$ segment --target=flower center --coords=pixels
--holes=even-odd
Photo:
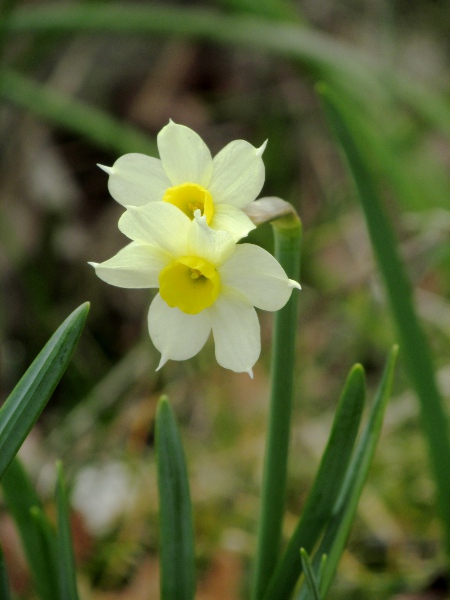
[[[214,206],[211,194],[203,187],[194,183],[187,183],[168,188],[163,197],[163,201],[168,202],[176,206],[181,210],[193,221],[195,210],[200,209],[202,215],[206,217],[207,224],[210,223],[214,213]]]
[[[159,275],[160,295],[170,307],[176,307],[188,314],[197,314],[214,303],[220,291],[220,277],[215,267],[210,263],[203,259],[191,256],[186,256],[175,260],[162,270]]]

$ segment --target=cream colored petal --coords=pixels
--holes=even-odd
[[[263,186],[265,177],[265,169],[262,157],[266,142],[260,148],[256,148],[244,140],[236,140],[224,147],[213,159],[214,170],[212,178],[208,188],[215,203],[229,204],[239,208],[243,208],[256,199]]]
[[[216,204],[214,208],[214,214],[210,226],[215,229],[225,231],[231,234],[236,242],[249,234],[248,233],[256,227],[247,215],[241,210],[229,204]]]
[[[252,368],[259,356],[261,347],[260,338],[260,328],[258,319],[255,309],[240,295],[229,290],[224,290],[212,306],[205,310],[211,323],[215,344],[216,359],[221,366],[236,372],[247,372],[252,378]]]
[[[106,167],[99,165],[103,170],[109,174],[108,187],[110,194],[116,201],[125,206],[141,206],[153,201],[161,200],[166,190],[171,184],[165,173],[160,160],[146,155],[135,153],[130,153],[121,157],[114,163],[113,167]]]
[[[173,205],[165,202],[153,202],[141,207],[129,207],[121,217],[118,224],[119,228],[126,236],[135,241],[145,244],[150,244],[159,247],[175,257],[186,255],[187,234],[191,221],[183,212]]]
[[[125,288],[146,288],[159,287],[158,277],[161,270],[172,260],[170,255],[158,248],[148,245],[143,245],[133,242],[121,250],[113,257],[102,263],[90,263],[95,269],[97,276],[104,281],[112,285]]]
[[[186,360],[198,353],[207,341],[211,328],[209,321],[204,312],[193,315],[186,314],[177,308],[170,308],[158,293],[150,307],[148,318],[148,324],[150,336],[154,345],[161,353],[161,359],[158,369],[162,367],[169,359],[176,360]]]
[[[224,285],[237,290],[246,296],[253,305],[263,310],[274,311],[278,310],[284,306],[290,297],[293,287],[300,287],[299,284],[289,279],[281,266],[273,256],[258,246],[251,244],[239,244],[231,257],[219,269],[221,281]]]
[[[203,258],[212,264],[217,267],[229,258],[234,251],[235,247],[235,242],[232,236],[228,233],[224,231],[219,231],[211,228],[207,225],[205,217],[200,215],[200,211],[196,210],[194,219],[191,223],[189,228],[187,245],[188,255],[197,256]]]
[[[207,187],[211,179],[213,168],[212,158],[208,148],[199,135],[187,127],[170,121],[159,133],[157,139],[158,147],[162,163],[167,176],[173,185],[178,185],[189,182],[196,183]]]

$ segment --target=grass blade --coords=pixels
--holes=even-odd
[[[35,590],[42,600],[60,600],[57,578],[57,572],[55,562],[55,535],[49,522],[44,515],[41,502],[24,468],[16,457],[11,463],[4,475],[1,483],[3,490],[3,496],[8,509],[16,524],[20,535],[27,559],[28,564],[33,576]]]
[[[360,150],[351,126],[352,120],[345,107],[331,90],[323,85],[321,93],[327,115],[332,128],[343,150],[355,182],[364,213],[372,245],[377,262],[384,279],[391,307],[398,331],[406,369],[409,377],[418,397],[421,411],[421,422],[428,445],[431,464],[437,488],[437,504],[444,526],[447,557],[450,559],[450,461],[450,443],[448,423],[441,396],[437,387],[431,353],[414,308],[412,289],[398,251],[395,237],[390,221],[386,215],[369,167]]]
[[[49,340],[0,409],[0,480],[16,454],[50,397],[70,361],[77,344],[86,320],[90,305],[86,303],[79,307],[66,319]]]
[[[312,567],[309,555],[304,548],[300,548],[300,552],[302,567],[305,577],[305,586],[309,592],[308,599],[315,600],[321,600],[321,598],[314,573]]]
[[[351,528],[360,496],[366,480],[380,434],[382,425],[384,412],[391,392],[395,365],[398,353],[398,346],[394,346],[388,356],[381,383],[375,398],[368,420],[354,454],[338,499],[333,509],[333,516],[325,531],[324,536],[314,556],[313,563],[315,572],[321,571],[320,584],[321,595],[325,597],[332,582]],[[323,554],[328,556],[325,565],[321,568]],[[306,596],[303,590],[299,596],[299,600],[303,600]]]
[[[158,404],[156,420],[156,444],[159,499],[161,600],[193,600],[195,591],[194,536],[190,493],[184,454],[178,429],[172,410],[166,397],[162,397]]]
[[[57,463],[57,470],[56,502],[57,512],[57,551],[60,594],[62,600],[79,600],[76,579],[76,571],[70,524],[70,511],[63,471],[61,463]]]
[[[352,453],[359,428],[365,399],[365,382],[364,371],[361,365],[355,365],[350,372],[339,401],[329,439],[312,488],[298,524],[271,579],[264,600],[282,600],[289,598],[302,571],[302,565],[299,551],[302,546],[307,552],[311,552],[331,515],[351,459]]]
[[[0,70],[0,97],[44,119],[81,135],[108,150],[113,150],[119,154],[124,154],[128,152],[140,152],[152,155],[157,154],[156,145],[148,137],[130,125],[120,122],[99,109],[64,95],[48,86],[37,84],[30,79],[11,70],[4,69]]]

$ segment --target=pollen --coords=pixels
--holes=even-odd
[[[176,206],[181,210],[193,221],[195,211],[200,210],[201,214],[205,216],[207,224],[211,222],[214,212],[214,205],[212,197],[208,190],[200,185],[193,183],[185,183],[180,185],[168,188],[163,197],[163,201],[170,203]]]
[[[186,314],[197,314],[214,303],[220,293],[220,277],[214,265],[203,259],[191,256],[186,256],[173,261],[159,273],[160,295],[171,308],[177,307]]]

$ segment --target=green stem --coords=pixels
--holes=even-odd
[[[288,450],[289,446],[295,354],[298,306],[298,295],[294,292],[286,305],[275,314],[272,353],[272,382],[268,432],[264,470],[257,550],[252,595],[253,600],[260,600],[263,596],[278,559],[281,540],[282,524],[285,506]],[[291,279],[299,280],[300,262],[301,223],[296,215],[289,215],[273,222],[275,246],[275,256]]]

